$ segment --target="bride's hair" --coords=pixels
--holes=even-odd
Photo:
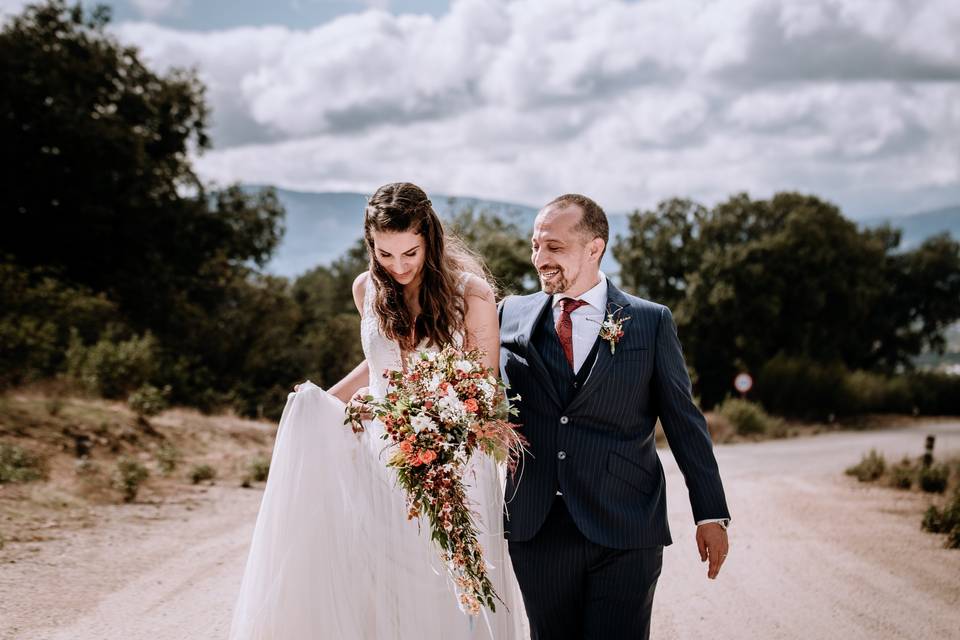
[[[375,285],[374,307],[382,333],[409,351],[426,337],[431,345],[451,344],[454,335],[464,333],[465,301],[457,286],[463,273],[471,273],[490,283],[492,279],[478,256],[469,250],[458,237],[446,233],[427,195],[420,187],[407,182],[383,185],[370,198],[365,212],[364,235],[368,251],[370,271]],[[412,232],[424,238],[425,251],[419,295],[420,311],[415,327],[400,286],[376,259],[373,237],[372,232]]]

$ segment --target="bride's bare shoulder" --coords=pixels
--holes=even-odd
[[[363,314],[364,300],[366,292],[366,287],[369,280],[369,271],[364,271],[355,278],[352,287],[353,297],[357,308],[361,315]]]
[[[471,273],[468,273],[463,276],[465,280],[464,285],[463,294],[469,306],[470,298],[478,298],[488,303],[492,304],[496,304],[495,292],[492,286],[483,278]]]

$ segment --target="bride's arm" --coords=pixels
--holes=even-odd
[[[345,403],[349,403],[354,396],[360,391],[365,391],[369,381],[369,370],[367,360],[363,361],[341,380],[328,389],[328,393],[336,397]],[[352,285],[352,293],[356,307],[362,318],[367,284],[369,280],[369,270],[357,276]]]
[[[328,393],[336,397],[345,403],[349,403],[352,398],[368,384],[369,378],[368,361],[364,360],[341,380],[327,390]]]
[[[492,369],[499,378],[499,323],[494,292],[488,283],[478,277],[469,277],[464,292],[466,309],[465,322],[466,342],[465,346],[469,349],[476,348],[482,349],[485,353],[484,360],[484,366]]]

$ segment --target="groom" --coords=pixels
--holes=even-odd
[[[661,566],[663,546],[672,543],[667,522],[664,474],[655,447],[654,427],[659,418],[686,483],[694,516],[701,561],[709,560],[708,577],[715,578],[728,551],[726,528],[729,517],[722,485],[704,418],[691,399],[690,382],[671,313],[667,307],[620,292],[598,269],[610,235],[604,210],[586,196],[571,194],[558,197],[538,212],[532,238],[532,259],[540,278],[542,293],[505,298],[500,305],[501,343],[501,373],[512,394],[518,394],[519,422],[528,441],[530,454],[507,486],[506,534],[534,640],[649,638],[651,606]]]

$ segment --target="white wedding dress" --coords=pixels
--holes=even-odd
[[[485,456],[475,456],[465,477],[491,579],[502,600],[495,611],[472,617],[460,611],[452,584],[429,537],[429,525],[408,519],[403,493],[396,485],[393,470],[387,468],[382,424],[378,421],[367,422],[365,431],[356,435],[344,422],[344,403],[308,381],[288,397],[280,422],[267,481],[232,622],[230,640],[333,640],[416,639],[430,640],[519,639],[529,637],[522,602],[502,532],[504,469]],[[400,346],[382,335],[372,307],[373,283],[368,283],[360,335],[370,372],[369,393],[381,399],[387,390],[383,370],[401,368]]]

